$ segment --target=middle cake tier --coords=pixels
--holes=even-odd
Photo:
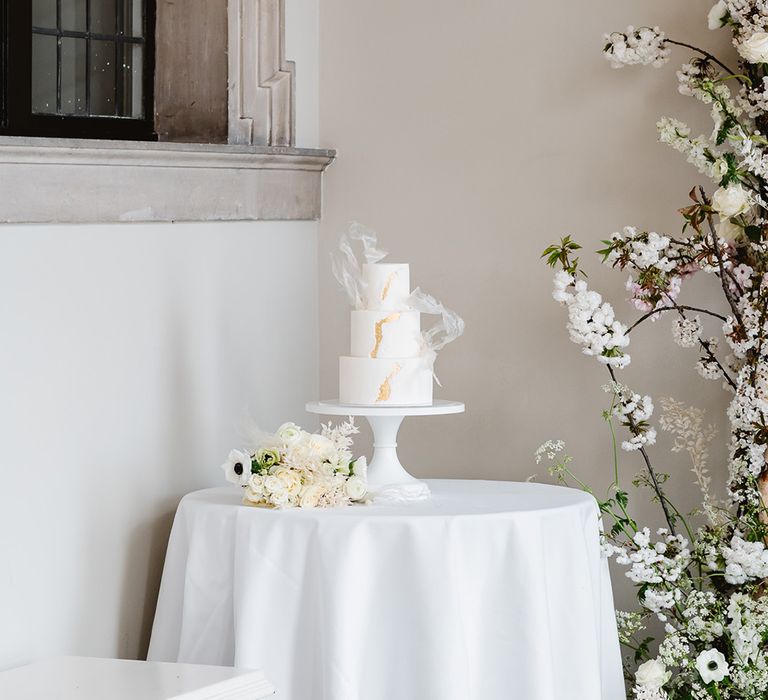
[[[397,311],[383,311],[353,310],[351,314],[351,355],[356,357],[377,358],[403,358],[416,357],[421,350],[420,312],[411,310]]]

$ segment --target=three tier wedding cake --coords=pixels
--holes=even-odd
[[[379,405],[412,406],[432,404],[433,376],[429,361],[425,359],[425,344],[421,333],[420,312],[410,305],[411,294],[408,264],[369,263],[362,266],[362,292],[364,309],[352,309],[351,314],[351,355],[339,357],[339,399],[341,403],[356,405]]]
[[[462,334],[465,325],[462,319],[435,299],[417,288],[411,292],[409,265],[380,262],[388,254],[377,247],[377,238],[374,232],[354,222],[340,240],[338,253],[332,255],[333,273],[347,294],[351,305],[351,355],[339,357],[339,403],[357,406],[430,406],[433,402],[434,364],[438,351]],[[429,314],[437,317],[427,330],[421,331],[421,314]],[[353,250],[353,243],[362,245],[362,261]]]

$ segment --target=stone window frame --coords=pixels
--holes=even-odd
[[[0,222],[7,223],[268,220],[318,220],[321,213],[321,174],[336,157],[333,150],[295,148],[295,64],[285,58],[285,0],[217,0],[226,3],[227,82],[225,95],[226,143],[108,141],[0,136]]]

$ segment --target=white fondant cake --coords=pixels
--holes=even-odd
[[[416,311],[374,311],[366,310],[360,311],[352,310],[351,315],[351,355],[358,357],[383,358],[406,358],[416,356],[420,350],[420,313]]]
[[[388,405],[399,406],[428,405],[432,403],[433,378],[431,369],[421,356],[422,344],[420,329],[420,313],[409,308],[407,302],[410,295],[409,266],[405,264],[379,264],[363,265],[364,304],[366,310],[352,310],[351,315],[351,356],[341,356],[339,364],[339,399],[341,403],[357,405]]]
[[[364,264],[362,273],[367,304],[366,308],[370,310],[407,310],[406,302],[410,294],[409,265],[405,264],[375,263],[377,264]]]
[[[339,360],[340,384],[340,402],[358,405],[394,405],[398,406],[419,405],[428,405],[432,403],[432,372],[424,368],[421,358],[373,358],[341,356]]]

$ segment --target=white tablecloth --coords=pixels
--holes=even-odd
[[[432,500],[402,505],[385,504],[333,510],[269,510],[239,505],[240,491],[226,487],[191,493],[181,501],[172,530],[149,653],[150,660],[263,668],[283,700],[621,700],[625,697],[607,564],[600,554],[598,509],[592,498],[576,490],[530,483],[432,480]]]

